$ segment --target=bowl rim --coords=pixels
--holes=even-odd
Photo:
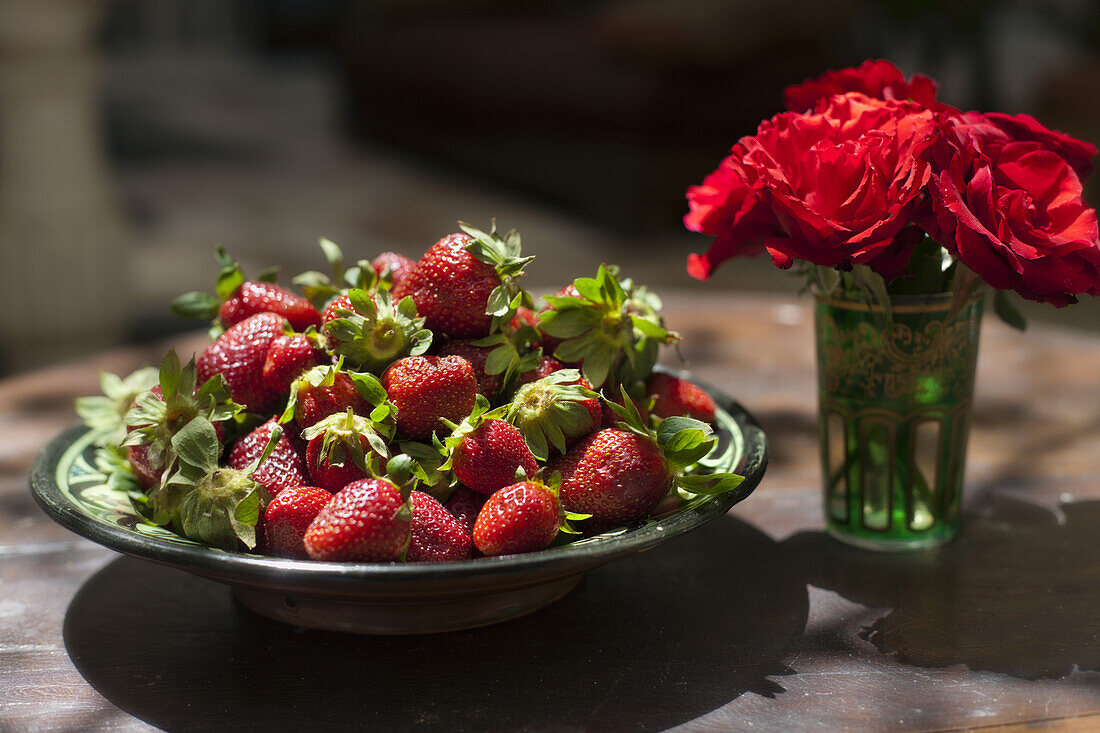
[[[82,511],[62,494],[56,478],[62,458],[81,440],[90,445],[90,428],[77,423],[54,438],[39,455],[30,474],[31,491],[36,501],[51,518],[77,534],[113,550],[222,581],[263,589],[309,588],[316,592],[362,584],[407,592],[412,584],[438,587],[460,583],[470,592],[476,592],[480,584],[512,581],[519,584],[541,582],[587,570],[619,558],[651,549],[717,518],[748,496],[760,483],[768,463],[767,437],[757,421],[741,404],[714,387],[687,374],[665,369],[661,370],[687,377],[706,390],[740,431],[744,449],[733,471],[744,476],[744,480],[734,491],[708,498],[697,505],[597,542],[557,546],[539,552],[438,563],[341,563],[300,560],[225,551],[207,547],[176,544],[140,533],[122,525],[109,524]]]

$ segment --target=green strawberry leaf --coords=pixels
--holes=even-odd
[[[257,281],[269,283],[276,283],[281,269],[277,266],[271,266],[260,271],[255,278]]]
[[[716,473],[712,474],[685,476],[681,476],[676,479],[678,485],[688,492],[699,495],[716,495],[726,493],[738,487],[743,481],[745,477],[731,473]]]
[[[705,431],[697,429],[684,429],[675,433],[662,446],[662,451],[664,455],[674,469],[682,469],[695,463],[712,451],[717,441],[717,437],[709,436]]]
[[[174,435],[171,441],[172,447],[182,463],[193,468],[196,473],[209,473],[217,469],[221,448],[213,424],[204,417],[199,416],[191,420]]]
[[[658,442],[663,445],[669,442],[676,434],[686,430],[694,430],[702,432],[705,437],[713,433],[713,428],[707,423],[691,418],[683,416],[673,416],[662,420],[657,428],[657,434]]]
[[[170,349],[161,362],[159,374],[159,381],[165,402],[172,402],[179,392],[181,376],[181,363],[174,349]]]
[[[215,296],[206,292],[192,291],[178,296],[171,304],[171,311],[174,315],[184,318],[210,320],[217,316],[222,302]]]
[[[217,280],[216,291],[218,297],[223,301],[228,300],[240,287],[246,280],[237,262],[231,259],[220,245],[216,250],[216,256],[222,268]]]

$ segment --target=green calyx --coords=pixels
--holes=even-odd
[[[471,413],[460,422],[456,424],[442,417],[441,422],[453,432],[442,442],[441,452],[445,460],[438,470],[445,471],[450,470],[453,464],[455,451],[464,440],[487,420],[503,418],[509,409],[509,405],[501,406],[495,409],[490,409],[489,401],[479,393],[476,398],[475,406]]]
[[[552,308],[540,314],[539,327],[545,334],[563,340],[553,355],[567,363],[580,363],[585,377],[596,389],[608,382],[631,381],[653,368],[658,345],[676,341],[679,337],[662,326],[658,312],[661,302],[640,288],[635,288],[629,280],[620,283],[613,269],[601,265],[595,278],[578,278],[573,282],[579,296],[550,296],[545,299]]]
[[[591,415],[584,403],[598,397],[597,393],[578,383],[581,377],[580,371],[570,369],[564,369],[521,387],[507,408],[505,419],[519,429],[536,458],[544,462],[548,459],[550,445],[560,453],[566,452],[566,437],[576,437],[590,432],[593,428]]]
[[[538,368],[540,352],[531,348],[528,333],[535,330],[525,326],[526,332],[520,330],[510,334],[499,332],[478,340],[470,342],[473,346],[491,349],[485,361],[484,370],[488,375],[501,375],[502,380],[499,395],[510,394],[520,374]]]
[[[616,425],[620,429],[627,430],[652,440],[657,443],[671,471],[675,487],[683,494],[694,495],[713,495],[731,491],[742,483],[744,477],[731,473],[703,473],[701,462],[717,448],[718,439],[710,425],[692,418],[677,416],[658,420],[655,429],[648,425],[625,388],[620,388],[622,404],[609,400],[605,402],[622,420]]]
[[[335,243],[326,238],[320,238],[319,244],[324,256],[330,267],[330,274],[309,270],[294,277],[291,282],[301,287],[304,294],[320,311],[334,299],[344,294],[350,288],[373,292],[380,289],[388,289],[390,285],[380,282],[373,268],[367,260],[361,260],[351,267],[346,267],[343,253]]]
[[[363,289],[355,288],[348,292],[353,310],[337,310],[339,317],[325,325],[326,332],[338,342],[334,350],[353,367],[379,374],[392,362],[405,356],[424,354],[432,344],[432,333],[424,327],[425,319],[417,316],[415,302],[408,296],[394,306],[388,292],[377,292],[373,296]]]
[[[211,423],[232,420],[242,411],[242,407],[232,400],[228,384],[220,373],[212,377],[196,390],[197,370],[193,357],[186,365],[182,364],[173,348],[166,355],[161,363],[158,375],[161,397],[149,389],[137,396],[124,418],[124,424],[132,429],[120,443],[121,447],[143,445],[150,446],[150,458],[164,457],[168,460],[172,451],[171,442],[174,436],[195,418],[201,417]]]
[[[172,446],[177,466],[170,472],[166,471],[167,479],[150,493],[154,521],[160,524],[173,524],[184,537],[227,550],[235,550],[241,543],[248,549],[254,549],[257,543],[256,525],[270,497],[265,488],[250,477],[274,449],[282,435],[282,429],[276,426],[262,454],[245,470],[219,467],[221,447],[212,423],[202,416],[192,420],[172,437]]]
[[[349,408],[344,414],[339,413],[326,417],[304,431],[302,435],[308,442],[322,436],[321,455],[330,465],[344,466],[349,459],[361,470],[373,476],[378,476],[378,467],[374,459],[375,455],[385,458],[390,457],[386,439],[393,436],[393,425],[377,424],[367,418],[357,415]],[[364,437],[373,452],[369,455],[363,450],[362,441]]]
[[[533,298],[517,284],[527,264],[533,260],[534,256],[522,257],[521,236],[513,229],[502,236],[497,233],[495,218],[488,233],[464,222],[458,222],[460,229],[473,239],[465,248],[475,258],[494,267],[502,283],[489,295],[485,312],[493,317],[493,330],[498,331],[513,318],[520,306],[533,308]]]
[[[81,397],[75,401],[75,409],[88,427],[100,434],[96,440],[98,446],[119,445],[126,437],[126,416],[135,400],[143,393],[151,389],[158,381],[158,372],[156,368],[148,366],[139,369],[124,378],[105,372],[100,372],[101,395]]]

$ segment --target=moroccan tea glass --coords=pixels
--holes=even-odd
[[[818,294],[814,302],[826,532],[845,543],[873,550],[904,551],[934,547],[952,540],[957,535],[982,307],[981,298],[972,299],[953,314],[951,293],[926,296],[894,296],[888,310],[860,299]]]

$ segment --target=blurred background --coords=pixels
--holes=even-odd
[[[214,288],[214,246],[224,245],[251,273],[280,264],[284,282],[302,269],[324,269],[317,237],[331,237],[352,260],[392,249],[415,258],[460,220],[521,230],[527,251],[538,256],[528,272],[532,290],[551,290],[606,261],[658,289],[773,290],[793,295],[799,284],[762,259],[727,263],[706,285],[687,278],[683,260],[708,242],[681,229],[685,189],[713,169],[732,143],[780,110],[784,86],[876,56],[939,80],[941,100],[960,107],[1034,114],[1048,126],[1100,143],[1100,5],[1092,0],[637,0],[0,0],[0,375],[198,326],[170,316],[168,305],[182,291]],[[1091,302],[1066,311],[1027,306],[1027,315],[1076,327],[1100,327],[1100,309]],[[1088,196],[1097,206],[1100,184],[1093,181]]]

